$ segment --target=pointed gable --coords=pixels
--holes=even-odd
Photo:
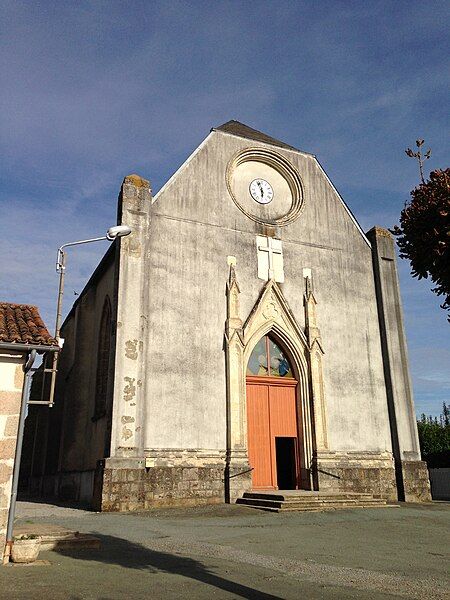
[[[264,133],[254,129],[236,120],[230,120],[222,125],[211,129],[211,131],[219,131],[240,137],[265,143],[290,150],[299,151],[298,149],[272,137]]]
[[[208,135],[175,172],[152,199],[152,204],[157,203],[164,195],[164,212],[168,211],[173,217],[203,222],[206,213],[210,224],[220,226],[226,223],[231,227],[236,226],[235,216],[230,217],[224,183],[226,179],[223,174],[227,167],[226,160],[230,160],[238,150],[242,150],[242,144],[254,142],[253,146],[273,146],[266,150],[282,156],[300,173],[306,189],[306,198],[313,221],[309,230],[304,228],[304,220],[301,229],[302,242],[317,243],[324,246],[331,246],[330,237],[332,229],[336,234],[337,223],[341,223],[341,231],[344,238],[349,235],[354,227],[365,244],[370,250],[370,243],[355,217],[333,184],[315,155],[298,149],[235,120],[231,120],[217,127],[213,127]],[[340,210],[333,208],[336,204],[341,205],[345,213],[344,219],[338,214]],[[295,237],[301,231],[294,226],[290,229]],[[339,240],[338,245],[345,246],[348,242]],[[245,222],[238,227],[245,229]],[[206,184],[209,189],[205,197]],[[343,221],[351,222],[346,225]],[[189,201],[195,198],[195,202]]]

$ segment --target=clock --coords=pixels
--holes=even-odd
[[[250,182],[249,188],[250,194],[253,199],[257,202],[261,204],[268,204],[273,200],[274,194],[272,187],[265,179],[258,178]]]
[[[271,149],[262,147],[248,147],[237,151],[228,163],[225,176],[227,188],[232,200],[240,211],[255,222],[266,225],[277,226],[287,225],[297,219],[303,206],[304,198],[303,185],[298,171],[288,158]]]

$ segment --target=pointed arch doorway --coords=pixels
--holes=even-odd
[[[246,382],[248,442],[249,463],[252,468],[252,481],[253,489],[296,489],[300,487],[300,469],[301,459],[300,455],[299,422],[297,395],[298,381],[288,357],[271,335],[265,335],[256,344],[250,356],[247,367]]]

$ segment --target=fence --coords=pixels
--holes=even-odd
[[[450,500],[450,468],[430,468],[429,471],[431,490],[433,500]]]

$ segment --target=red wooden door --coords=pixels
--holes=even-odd
[[[248,448],[250,465],[253,469],[252,478],[254,489],[274,489],[278,488],[275,442],[275,437],[290,437],[298,439],[298,434],[296,400],[296,386],[297,382],[293,379],[286,379],[263,377],[247,377],[247,408]],[[297,473],[296,479],[298,483],[298,457],[296,457]]]

